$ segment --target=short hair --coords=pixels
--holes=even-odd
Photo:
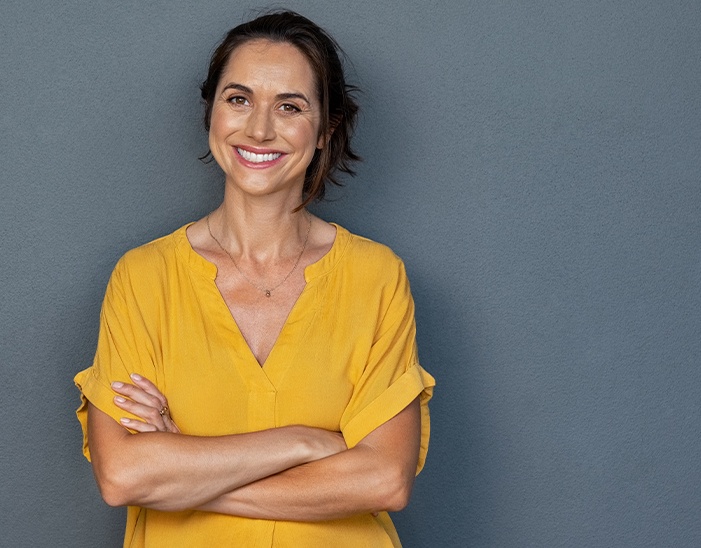
[[[357,121],[358,105],[354,96],[359,90],[356,86],[347,84],[341,59],[345,55],[337,42],[325,31],[309,19],[295,12],[287,10],[276,10],[265,14],[231,29],[217,47],[210,60],[208,74],[200,86],[204,107],[204,127],[209,132],[212,111],[216,90],[224,70],[234,50],[245,43],[259,39],[294,45],[307,59],[315,76],[318,96],[321,106],[320,136],[331,134],[329,140],[321,150],[317,150],[306,172],[303,190],[303,201],[298,210],[315,201],[323,200],[328,183],[341,186],[337,172],[356,175],[350,164],[361,159],[353,150],[350,142]]]

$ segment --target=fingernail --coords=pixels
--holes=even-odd
[[[142,377],[139,375],[135,373],[132,373],[130,376],[133,380],[138,381],[142,380]]]
[[[120,421],[121,423],[126,424],[131,422],[130,419],[126,418],[121,418]]]
[[[114,388],[119,389],[123,387],[125,385],[121,382],[113,382],[111,386]]]
[[[123,403],[127,400],[126,399],[120,396],[116,396],[114,399],[116,402]]]

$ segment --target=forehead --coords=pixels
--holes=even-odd
[[[218,87],[221,89],[229,83],[240,84],[261,92],[268,90],[278,93],[299,92],[303,93],[309,97],[316,97],[315,86],[316,79],[313,69],[306,56],[294,45],[284,42],[273,42],[263,39],[257,39],[245,43],[235,49],[231,54],[223,72]]]

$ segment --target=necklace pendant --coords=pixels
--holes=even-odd
[[[292,268],[282,280],[281,282],[269,289],[262,288],[257,284],[250,280],[241,269],[230,252],[228,251],[214,235],[211,230],[210,219],[211,213],[206,216],[206,222],[208,231],[210,236],[216,243],[221,250],[227,255],[238,272],[251,286],[259,290],[262,290],[266,298],[270,298],[273,290],[275,290],[284,284],[296,269],[306,249],[312,224],[312,216],[305,210],[308,220],[307,230],[302,248]]]

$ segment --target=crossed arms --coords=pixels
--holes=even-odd
[[[341,434],[304,426],[288,426],[250,433],[211,437],[191,436],[179,433],[176,426],[157,413],[166,400],[147,379],[140,379],[131,384],[125,383],[117,390],[124,402],[116,401],[117,406],[144,419],[143,424],[133,420],[127,426],[138,434],[130,432],[92,404],[88,408],[88,431],[94,474],[103,497],[108,504],[140,506],[166,511],[195,509],[252,518],[300,521],[319,521],[372,512],[401,510],[408,502],[414,480],[419,453],[420,433],[420,408],[418,398],[392,418],[372,431],[355,446],[347,450]]]

